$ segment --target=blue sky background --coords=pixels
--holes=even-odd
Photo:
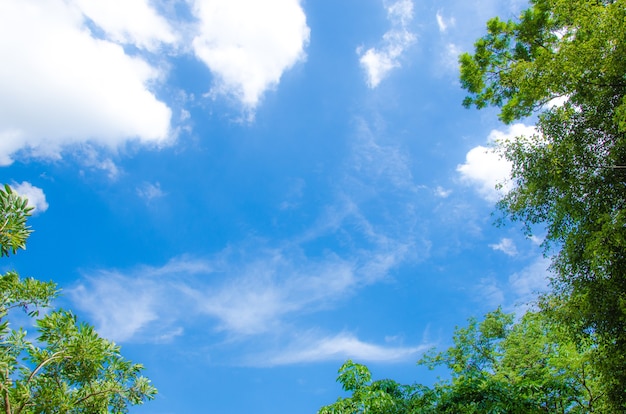
[[[146,366],[146,374],[159,389],[158,398],[132,413],[312,413],[341,395],[335,372],[346,358],[370,365],[376,378],[391,377],[399,381],[431,384],[436,375],[414,365],[428,347],[448,347],[455,326],[498,307],[519,312],[545,284],[547,261],[541,256],[540,236],[526,239],[516,225],[494,228],[495,183],[507,186],[508,166],[487,148],[494,140],[531,132],[531,123],[502,126],[493,110],[466,110],[460,105],[464,94],[458,82],[457,55],[470,50],[491,16],[515,17],[526,3],[516,0],[387,0],[169,0],[1,0],[0,11],[0,179],[27,197],[36,208],[28,250],[2,262],[2,269],[57,282],[64,291],[57,305],[73,309],[105,336],[122,345],[125,356]]]

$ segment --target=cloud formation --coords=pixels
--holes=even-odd
[[[158,100],[149,87],[162,76],[162,71],[137,56],[128,56],[121,45],[110,40],[94,37],[86,27],[86,17],[75,3],[58,0],[7,0],[0,3],[0,54],[4,57],[0,72],[0,165],[10,165],[18,151],[24,151],[30,155],[58,158],[64,146],[88,141],[114,148],[130,140],[137,140],[144,143],[161,144],[169,138],[171,112],[166,104]]]
[[[364,342],[351,333],[343,332],[337,335],[319,338],[314,335],[305,335],[301,338],[276,355],[267,357],[259,362],[260,365],[282,365],[302,363],[307,363],[330,360],[343,361],[350,359],[373,362],[399,362],[414,359],[433,345],[425,344],[414,347],[393,347]]]
[[[436,14],[436,18],[437,22],[440,32],[445,32],[450,26],[454,26],[456,22],[455,18],[453,17],[447,18],[443,17],[443,16],[440,10]]]
[[[281,336],[288,344],[297,339],[293,336],[309,328],[299,323],[309,315],[337,306],[364,287],[384,280],[401,263],[428,255],[428,244],[416,229],[417,219],[413,205],[418,188],[413,182],[409,162],[397,145],[386,144],[364,122],[360,123],[351,141],[350,150],[342,173],[337,174],[335,198],[304,231],[272,243],[253,237],[233,243],[220,252],[204,257],[179,257],[161,266],[140,266],[124,270],[103,269],[86,272],[82,280],[68,292],[74,305],[92,319],[102,334],[119,341],[159,341],[185,334],[188,324],[202,324],[205,334],[242,344],[252,340],[265,342]],[[309,342],[316,346],[301,354],[273,353],[265,358],[273,365],[338,358],[352,350],[356,356],[378,360],[398,360],[418,352],[418,348],[387,348],[363,342],[348,334],[332,335],[322,334],[323,339]],[[323,252],[314,247],[321,239],[324,244]],[[251,365],[259,360],[251,357]]]
[[[500,242],[496,244],[490,244],[489,247],[496,251],[500,251],[509,256],[516,256],[518,252],[515,244],[512,239],[508,238],[502,238]]]
[[[285,70],[305,59],[305,48],[309,43],[310,30],[306,23],[306,17],[298,0],[270,0],[261,2],[256,0],[228,0],[204,1],[196,0],[193,4],[194,13],[199,21],[199,30],[193,41],[193,50],[197,57],[209,67],[216,77],[210,94],[232,96],[248,108],[254,109],[258,104],[264,92],[268,89],[276,86]]]
[[[274,0],[262,2],[250,0],[232,0],[179,2],[178,7],[189,7],[187,21],[180,20],[172,5],[146,0],[7,0],[0,3],[0,53],[3,57],[0,76],[0,165],[10,165],[18,157],[60,158],[64,149],[88,147],[115,151],[131,141],[155,147],[170,144],[176,136],[177,127],[172,125],[172,108],[160,96],[170,69],[174,68],[172,57],[191,53],[205,64],[215,78],[210,96],[227,95],[248,109],[255,109],[265,91],[276,86],[286,70],[304,59],[310,33],[299,0]],[[190,112],[181,107],[181,123]]]
[[[413,2],[410,0],[398,0],[392,3],[385,2],[385,6],[387,13],[387,17],[391,24],[391,29],[383,35],[381,46],[367,49],[365,52],[362,47],[357,48],[357,53],[360,57],[360,62],[366,73],[367,79],[367,83],[370,88],[376,88],[392,69],[397,68],[401,66],[400,58],[407,48],[413,44],[416,40],[416,35],[408,30],[408,26],[412,20],[413,16]]]
[[[505,194],[512,189],[511,174],[511,164],[495,151],[493,144],[500,141],[506,141],[521,136],[529,136],[535,133],[535,128],[519,123],[510,126],[506,132],[497,130],[492,130],[487,139],[488,146],[484,146],[480,145],[473,148],[467,153],[465,163],[457,166],[457,170],[461,177],[462,181],[474,187],[479,194],[486,200],[490,202],[496,202]]]
[[[139,48],[156,51],[164,45],[172,45],[178,42],[179,36],[164,17],[159,14],[151,5],[149,0],[109,0],[105,1],[93,0],[75,0],[76,4],[86,17],[92,21],[106,33],[108,39],[115,42],[125,44],[131,44]]]
[[[517,299],[518,304],[527,305],[531,301],[535,299],[537,294],[545,292],[548,287],[550,275],[549,269],[551,262],[547,257],[539,256],[530,264],[520,271],[515,273],[510,276],[509,281],[511,287]]]
[[[135,190],[137,195],[142,198],[149,202],[154,199],[161,198],[167,194],[162,190],[159,182],[153,183],[146,182]]]
[[[28,182],[23,182],[19,184],[15,183],[11,185],[12,189],[21,196],[28,199],[28,205],[34,208],[31,214],[36,215],[45,212],[49,206],[46,200],[45,194],[41,188],[34,186]]]

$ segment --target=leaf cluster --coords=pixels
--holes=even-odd
[[[476,42],[474,54],[466,53],[460,56],[460,77],[462,86],[470,93],[463,102],[466,107],[475,106],[480,109],[490,104],[501,107],[500,118],[507,123],[530,115],[554,98],[566,98],[577,106],[598,94],[626,86],[624,75],[624,65],[626,61],[626,36],[624,19],[626,12],[623,0],[609,1],[567,0],[531,0],[531,7],[526,10],[515,20],[503,21],[496,17],[487,22],[487,34]],[[626,102],[622,100],[616,113],[621,123],[625,121]]]
[[[498,309],[488,314],[480,322],[473,318],[469,319],[467,326],[455,329],[452,346],[444,351],[431,350],[417,364],[432,368],[443,366],[450,371],[450,379],[441,380],[432,387],[417,384],[401,385],[390,379],[373,381],[367,366],[348,361],[340,368],[337,380],[351,395],[321,409],[319,414],[380,413],[436,414],[468,413],[587,413],[606,409],[606,399],[599,389],[599,376],[590,362],[595,352],[592,344],[581,345],[547,312],[528,312],[518,321],[514,323],[514,317]]]
[[[500,118],[507,123],[538,112],[537,135],[497,143],[497,149],[512,165],[512,176],[515,186],[498,204],[506,218],[521,222],[528,233],[539,226],[545,226],[545,253],[552,256],[553,292],[562,301],[562,322],[578,328],[577,337],[583,341],[592,341],[596,350],[593,364],[602,375],[604,388],[615,412],[626,411],[626,116],[626,0],[602,1],[578,0],[532,0],[529,7],[518,19],[504,22],[495,17],[487,25],[487,34],[475,43],[475,54],[465,54],[460,58],[462,86],[470,93],[463,104],[480,108],[490,105],[501,107]],[[545,104],[557,97],[564,98],[564,105],[548,108]]]
[[[79,320],[72,312],[60,309],[50,311],[52,300],[59,294],[54,282],[44,282],[31,278],[21,279],[16,272],[12,271],[0,276],[0,411],[7,414],[32,413],[81,413],[90,414],[127,412],[129,405],[136,405],[155,397],[156,391],[147,378],[141,376],[142,366],[126,360],[121,354],[120,347],[108,340],[99,336],[93,327]],[[25,248],[26,240],[31,231],[25,222],[31,210],[26,201],[15,193],[6,185],[4,191],[0,190],[0,217],[4,220],[0,232],[0,245],[1,257]],[[12,325],[16,320],[24,321],[15,312],[25,311],[30,324],[15,329]],[[46,315],[39,317],[39,310],[47,309]],[[38,333],[32,336],[28,331],[31,327]]]
[[[32,231],[26,224],[27,219],[34,207],[28,206],[28,200],[21,197],[11,189],[11,187],[5,184],[4,189],[0,189],[0,257],[6,256],[16,253],[18,249],[26,249],[26,241]]]

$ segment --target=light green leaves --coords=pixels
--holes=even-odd
[[[0,189],[0,257],[7,256],[11,253],[15,254],[17,250],[26,248],[26,241],[31,232],[30,228],[26,224],[26,220],[33,209],[27,205],[28,201],[18,195],[6,184],[3,189]]]
[[[141,376],[142,366],[122,358],[119,345],[99,336],[93,327],[79,321],[73,313],[63,310],[52,310],[39,319],[39,310],[50,306],[52,301],[58,294],[56,284],[52,282],[42,282],[32,278],[21,279],[15,271],[0,276],[0,411],[7,414],[62,413],[125,413],[130,405],[140,404],[155,397],[156,390],[145,377]],[[16,194],[6,185],[0,193],[0,256],[6,256],[25,248],[26,240],[31,231],[25,222],[31,211],[26,200]],[[22,311],[31,317],[33,323],[16,329],[11,325],[16,312]],[[39,334],[35,335],[28,332],[31,328]]]

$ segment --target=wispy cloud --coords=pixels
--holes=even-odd
[[[113,41],[124,44],[131,44],[152,51],[156,51],[163,45],[171,45],[177,43],[179,36],[173,29],[167,20],[152,7],[150,0],[108,0],[104,2],[96,0],[75,0],[76,5],[84,14],[106,33],[108,38]],[[125,12],[120,13],[121,9]]]
[[[536,302],[538,295],[547,292],[550,278],[550,259],[541,256],[537,256],[531,260],[528,264],[519,271],[512,273],[508,278],[500,279],[493,277],[482,278],[473,288],[473,292],[477,302],[481,302],[491,308],[501,306],[508,311],[520,314],[524,312]]]
[[[282,336],[290,343],[296,333],[308,330],[299,322],[312,313],[329,310],[353,296],[362,288],[390,277],[391,272],[403,262],[427,257],[429,244],[418,230],[418,222],[413,204],[420,187],[414,184],[408,160],[397,145],[390,144],[362,121],[350,140],[350,152],[342,172],[337,177],[334,198],[306,230],[272,243],[253,236],[231,244],[220,252],[202,257],[180,257],[161,266],[139,266],[124,270],[98,269],[86,271],[81,281],[68,291],[75,306],[90,317],[103,334],[119,341],[160,341],[186,334],[188,324],[204,326],[205,334],[239,343]],[[358,356],[375,360],[396,360],[413,354],[419,350],[413,347],[387,348],[362,342],[349,334],[324,336],[317,345],[317,351],[312,348],[306,353],[274,360],[273,365],[341,357],[351,346]],[[315,245],[323,239],[325,247],[321,252]]]
[[[362,46],[357,48],[357,53],[360,57],[360,62],[366,72],[367,78],[367,83],[370,88],[376,88],[379,84],[388,74],[393,69],[401,66],[400,58],[407,48],[413,44],[416,40],[416,35],[408,30],[408,26],[412,20],[413,16],[413,2],[410,0],[398,0],[391,3],[385,1],[385,6],[388,18],[391,24],[391,29],[383,35],[381,46],[370,48],[364,51]]]
[[[137,195],[142,198],[148,201],[165,196],[166,194],[161,188],[160,182],[153,183],[155,184],[146,182],[141,186],[136,189]]]
[[[474,291],[476,294],[476,302],[486,303],[490,308],[494,308],[505,303],[505,287],[494,278],[490,277],[488,278],[482,278],[476,286],[475,285]]]
[[[304,334],[286,348],[281,350],[280,354],[272,355],[266,355],[255,364],[271,366],[314,362],[330,360],[342,361],[348,359],[369,362],[402,362],[407,360],[416,359],[418,355],[430,348],[432,344],[424,344],[413,347],[395,347],[387,345],[381,345],[365,342],[359,339],[354,334],[343,332],[337,335],[319,338],[310,333]]]
[[[437,197],[442,198],[446,198],[452,194],[452,190],[443,188],[444,187],[438,186],[434,189],[434,193]]]
[[[102,335],[119,342],[132,341],[158,342],[167,337],[173,338],[184,330],[182,323],[189,308],[184,306],[186,299],[178,285],[194,275],[209,274],[212,270],[211,263],[186,257],[178,257],[160,267],[140,266],[126,271],[102,269],[86,271],[82,279],[65,291],[77,308],[86,312]]]
[[[21,196],[28,199],[28,205],[34,208],[32,212],[33,215],[39,214],[44,212],[48,209],[49,205],[48,205],[44,191],[40,188],[35,186],[28,182],[23,182],[21,183],[13,183],[11,186],[12,189]]]
[[[197,57],[207,65],[216,78],[210,94],[231,96],[248,108],[253,109],[257,106],[264,92],[268,89],[276,86],[284,72],[295,64],[305,59],[305,49],[309,42],[310,30],[306,23],[306,16],[300,5],[299,0],[272,0],[260,2],[256,0],[218,0],[209,2],[197,0],[193,2],[195,14],[199,21],[199,32],[193,41],[193,49]]]
[[[531,263],[520,271],[515,273],[510,276],[509,281],[512,291],[515,296],[517,305],[527,306],[528,303],[536,299],[538,293],[543,293],[547,291],[550,275],[549,269],[550,265],[550,259],[540,256]]]
[[[513,240],[509,238],[502,238],[500,242],[496,244],[489,244],[489,247],[496,251],[500,251],[509,256],[516,256],[518,252],[515,244]]]
[[[138,340],[150,341],[180,327],[184,320],[207,319],[212,332],[222,332],[231,337],[242,337],[282,331],[285,317],[318,311],[352,295],[356,289],[381,279],[398,262],[394,252],[372,254],[368,251],[344,260],[332,252],[319,257],[307,257],[299,247],[263,248],[257,240],[236,251],[228,249],[210,259],[178,258],[161,267],[140,266],[126,271],[100,270],[88,272],[79,284],[68,290],[70,297],[77,307],[92,317],[98,329],[107,336],[119,341]],[[176,309],[174,304],[184,304],[184,310]]]
[[[454,17],[446,18],[445,18],[440,10],[436,14],[436,18],[437,22],[440,32],[444,32],[450,27],[455,25],[456,21]]]

